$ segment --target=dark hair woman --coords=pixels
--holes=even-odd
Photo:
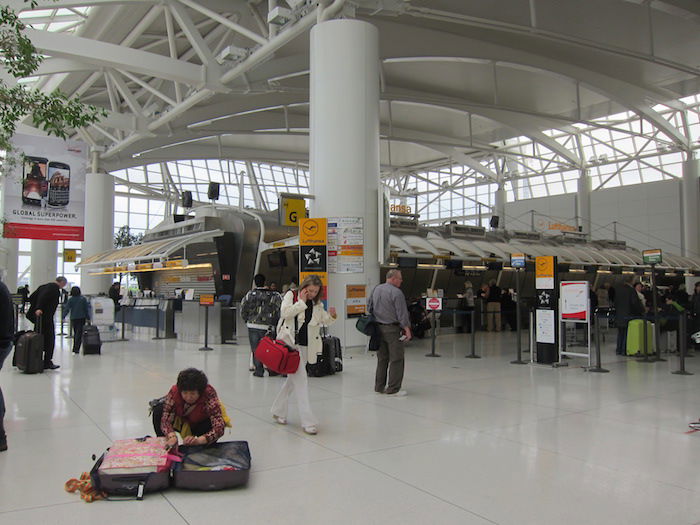
[[[83,330],[87,320],[91,319],[91,310],[89,302],[85,297],[81,295],[81,289],[77,286],[73,286],[70,291],[70,298],[63,304],[62,318],[66,318],[70,314],[71,331],[73,335],[73,345],[72,349],[73,353],[78,354],[82,343]]]

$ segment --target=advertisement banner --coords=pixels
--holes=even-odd
[[[18,160],[4,178],[3,191],[3,207],[4,237],[49,240],[67,240],[80,241],[84,240],[85,178],[87,163],[87,147],[83,142],[65,140],[49,137],[40,137],[16,134],[12,140]]]
[[[562,319],[585,321],[587,320],[589,308],[589,283],[586,281],[561,281],[560,286],[561,312],[560,313]]]

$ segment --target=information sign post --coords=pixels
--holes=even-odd
[[[435,353],[436,345],[436,332],[438,319],[436,314],[442,310],[442,298],[433,297],[426,299],[426,310],[430,312],[432,324],[431,347],[431,352],[425,355],[428,357],[441,357],[441,355]]]
[[[209,307],[214,305],[214,294],[201,294],[200,297],[200,306],[203,306],[205,310],[204,329],[204,346],[199,348],[200,351],[210,351],[214,349],[208,346],[208,330],[209,324],[208,320],[209,314],[208,316]]]
[[[559,327],[560,331],[559,340],[559,363],[564,356],[584,357],[588,359],[588,367],[591,367],[591,329],[590,308],[589,285],[588,281],[562,281],[560,284],[560,308]],[[587,339],[587,353],[573,352],[566,350],[566,325],[571,323],[580,324],[585,324]]]
[[[525,268],[526,260],[525,254],[521,253],[511,254],[511,265],[515,270],[516,311],[516,338],[517,356],[516,360],[511,361],[511,364],[527,364],[527,362],[522,359],[521,324],[520,299],[521,295],[520,290],[520,273],[522,268]]]

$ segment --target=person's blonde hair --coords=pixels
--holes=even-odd
[[[309,286],[319,286],[319,292],[313,300],[314,304],[317,304],[321,299],[323,285],[322,281],[319,276],[314,274],[308,276],[303,280],[299,286],[298,292]]]

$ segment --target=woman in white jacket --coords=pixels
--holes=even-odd
[[[280,424],[286,425],[290,393],[294,392],[297,398],[302,427],[306,434],[316,434],[318,422],[311,410],[308,392],[308,378],[306,370],[306,362],[315,363],[317,354],[322,353],[322,342],[320,332],[321,325],[330,325],[336,318],[335,308],[331,307],[327,313],[319,296],[323,284],[318,276],[310,275],[302,282],[297,293],[290,290],[285,295],[282,302],[280,319],[277,329],[277,338],[300,351],[301,361],[297,372],[288,376],[272,406],[271,411],[274,420]]]

